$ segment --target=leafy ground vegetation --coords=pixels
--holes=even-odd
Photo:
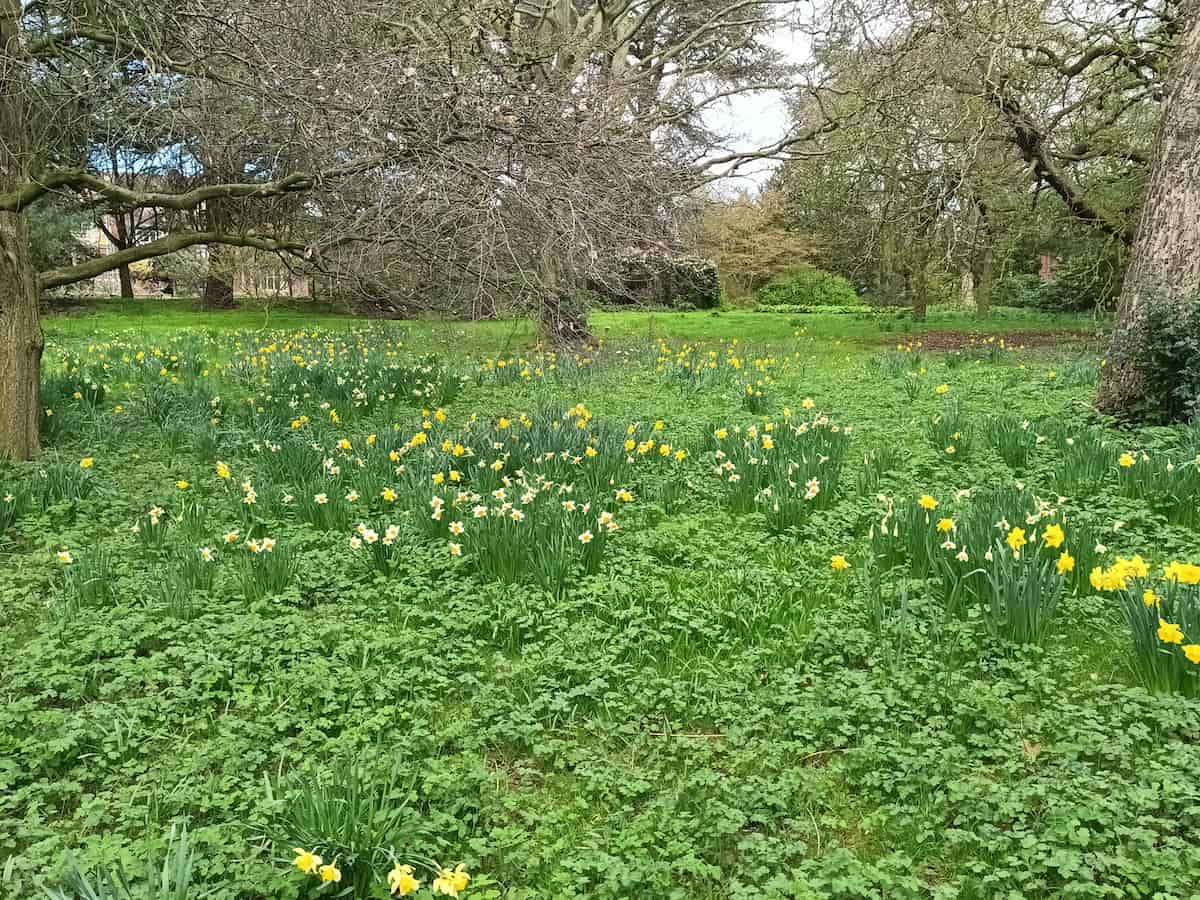
[[[533,350],[508,326],[365,325],[342,319],[256,322],[127,316],[53,321],[45,372],[46,455],[34,465],[0,468],[0,597],[7,615],[0,682],[0,888],[8,897],[149,896],[236,898],[438,896],[495,897],[1194,897],[1200,846],[1200,428],[1116,429],[1089,413],[1100,362],[1088,349],[1022,346],[1019,328],[1078,330],[1079,321],[1011,320],[949,352],[842,317],[793,322],[763,315],[599,316],[603,345],[582,355]]]

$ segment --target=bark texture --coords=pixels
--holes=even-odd
[[[1177,305],[1180,310],[1200,297],[1200,17],[1193,7],[1190,20],[1181,37],[1170,73],[1163,117],[1156,136],[1152,164],[1134,244],[1119,303],[1111,346],[1096,405],[1104,412],[1119,413],[1136,406],[1144,397],[1144,382],[1136,362],[1147,339],[1147,303],[1163,302]]]
[[[219,243],[212,243],[207,246],[208,271],[204,289],[199,305],[203,309],[231,309],[234,305],[234,289],[232,285],[234,257],[234,253]],[[210,230],[223,231],[228,229],[230,222],[229,210],[226,202],[219,199],[213,199],[206,205],[206,218]]]
[[[234,305],[234,292],[230,272],[230,252],[220,244],[210,244],[207,249],[209,269],[200,305],[204,309],[231,309]]]
[[[19,211],[0,212],[0,455],[16,459],[30,459],[39,452],[40,396],[40,366],[44,342],[39,319],[38,296],[23,214]],[[0,0],[0,194],[28,180],[30,156],[27,138],[28,128],[23,59],[19,28],[21,0]]]
[[[974,303],[977,317],[984,320],[990,316],[992,295],[995,281],[994,253],[990,245],[979,250],[972,261],[972,268]]]

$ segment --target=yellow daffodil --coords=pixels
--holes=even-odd
[[[1019,554],[1021,549],[1027,542],[1026,534],[1024,530],[1018,527],[1013,527],[1006,538],[1006,541],[1011,548],[1014,555]]]
[[[950,518],[943,518],[938,521],[937,526],[938,531],[945,533],[949,532],[954,529],[955,524],[954,520]]]
[[[926,494],[920,497],[918,501],[920,507],[928,511],[931,511],[937,508],[939,504],[937,500],[930,495]]]
[[[1195,585],[1200,584],[1200,565],[1174,561],[1164,568],[1164,577],[1169,581],[1186,585]]]
[[[845,556],[841,554],[832,555],[830,563],[833,570],[840,571],[850,568],[850,565]]]
[[[420,887],[420,882],[414,876],[414,871],[412,865],[404,865],[397,862],[394,867],[388,874],[387,881],[391,893],[401,897],[416,892]]]
[[[440,894],[454,897],[458,897],[461,891],[466,889],[471,877],[463,870],[465,865],[461,864],[453,870],[442,868],[430,887],[434,894]]]
[[[1074,571],[1075,567],[1075,560],[1068,551],[1063,551],[1057,561],[1056,566],[1058,574],[1062,575]]]
[[[1065,540],[1065,533],[1059,524],[1052,524],[1045,529],[1042,536],[1045,546],[1055,549],[1061,546]]]
[[[337,883],[341,881],[342,875],[341,871],[337,866],[337,857],[331,863],[321,866],[318,870],[319,876],[322,882],[326,883],[330,882]]]
[[[310,851],[295,847],[293,851],[296,856],[292,863],[301,871],[306,874],[315,874],[318,868],[323,862],[322,857]]]
[[[1169,623],[1160,618],[1157,633],[1159,640],[1168,644],[1183,644],[1184,636],[1179,624]]]
[[[1200,645],[1196,644],[1189,644],[1182,647],[1185,656],[1191,663],[1200,665]]]
[[[94,465],[94,459],[91,457],[84,457],[79,463],[80,468],[87,469],[91,469]]]

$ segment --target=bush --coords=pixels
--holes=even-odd
[[[1147,401],[1173,422],[1200,416],[1200,302],[1185,302],[1183,306],[1163,301],[1147,301],[1145,336],[1135,361],[1142,377]]]
[[[1112,309],[1120,292],[1126,263],[1123,248],[1111,248],[1106,247],[1068,256],[1058,271],[1056,279],[1044,285],[1040,295],[1041,307],[1051,311],[1085,311],[1097,308]]]
[[[647,252],[632,252],[621,257],[618,276],[610,282],[592,284],[591,289],[601,303],[624,306],[633,305],[689,310],[712,309],[720,306],[721,296],[718,269],[712,261],[697,257],[672,255]]]
[[[992,301],[994,306],[1021,308],[1041,308],[1043,304],[1043,293],[1046,286],[1036,274],[1010,274],[999,279],[994,288]]]
[[[788,306],[793,307],[858,307],[862,305],[858,295],[851,283],[843,277],[815,269],[806,269],[793,274],[787,278],[775,281],[758,291],[755,296],[759,306],[768,307]]]
[[[1036,273],[1011,273],[999,279],[994,288],[993,305],[1059,311],[1085,311],[1097,308],[1111,310],[1120,291],[1125,263],[1122,251],[1105,249],[1076,253],[1066,258],[1058,270],[1054,280],[1044,282]]]

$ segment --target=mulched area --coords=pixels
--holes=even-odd
[[[983,347],[1002,341],[1006,347],[1018,349],[1024,348],[1066,346],[1076,347],[1098,344],[1098,339],[1095,334],[1074,330],[1050,330],[1046,331],[1023,331],[978,333],[959,331],[937,331],[908,335],[894,335],[879,342],[886,345],[911,344],[927,351],[947,351]]]

